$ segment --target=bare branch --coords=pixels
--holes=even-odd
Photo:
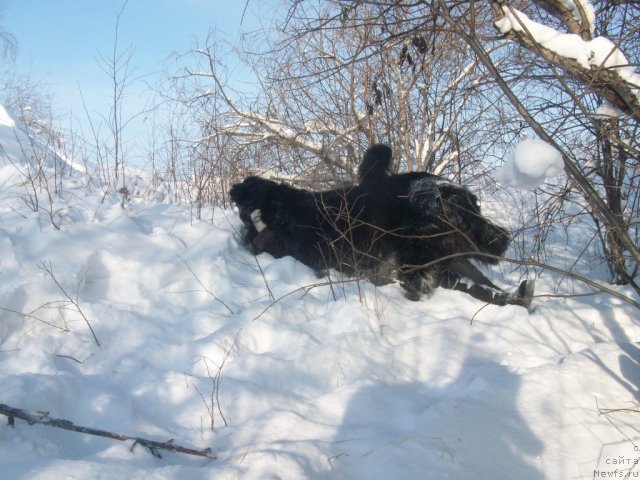
[[[160,442],[143,438],[88,427],[78,426],[68,420],[49,417],[49,412],[31,412],[9,406],[4,404],[0,404],[0,414],[7,416],[9,425],[14,426],[14,419],[19,418],[27,421],[29,425],[38,424],[96,436],[108,438],[120,441],[134,440],[131,449],[132,450],[139,444],[148,449],[151,454],[158,458],[162,458],[158,450],[164,450],[215,459],[216,457],[209,448],[202,450],[198,450],[181,446],[175,443],[173,439],[166,442]]]

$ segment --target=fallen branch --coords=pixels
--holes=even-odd
[[[158,450],[162,449],[175,452],[214,459],[217,458],[213,454],[210,448],[199,450],[183,447],[174,443],[173,439],[166,442],[160,442],[146,439],[87,427],[77,426],[70,421],[63,419],[50,418],[48,412],[30,412],[9,406],[4,404],[0,404],[0,414],[4,415],[8,417],[8,425],[13,427],[15,422],[16,417],[24,420],[30,425],[39,424],[87,434],[109,438],[120,441],[134,440],[130,450],[132,451],[139,444],[148,449],[152,455],[158,458],[162,458]]]

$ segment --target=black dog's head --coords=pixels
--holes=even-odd
[[[259,211],[263,221],[270,223],[274,221],[276,216],[288,206],[291,194],[295,193],[295,189],[271,180],[255,176],[248,176],[241,183],[237,183],[232,186],[230,190],[230,196],[232,200],[238,207],[241,219],[246,226],[250,226],[255,220],[255,212]]]
[[[255,176],[250,176],[245,178],[243,182],[234,184],[230,190],[230,196],[232,200],[238,208],[240,217],[246,229],[244,238],[244,242],[251,247],[261,232],[266,229],[266,225],[262,219],[262,212],[268,202],[267,190],[271,187],[278,184],[272,181]]]
[[[443,223],[459,233],[451,237],[456,243],[454,251],[478,251],[491,255],[500,256],[504,254],[510,241],[510,236],[506,229],[494,224],[481,214],[481,210],[476,196],[465,187],[445,181],[440,183],[439,188],[442,205],[440,219]],[[477,258],[484,263],[496,264],[499,259],[481,256]]]
[[[245,223],[250,222],[250,216],[251,212],[257,209],[261,209],[266,198],[265,194],[269,187],[276,183],[272,181],[255,176],[247,176],[243,182],[234,184],[230,190],[230,196],[232,200],[239,208],[241,220]]]
[[[281,183],[255,176],[248,176],[240,183],[234,184],[230,190],[230,197],[237,207],[242,221],[245,227],[244,242],[253,253],[267,252],[276,257],[287,255],[286,244],[288,239],[292,238],[300,222],[292,219],[296,208],[308,207],[310,202],[314,206],[309,193]]]

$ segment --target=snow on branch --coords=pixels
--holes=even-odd
[[[329,121],[307,121],[296,127],[277,117],[270,117],[255,113],[235,109],[234,113],[235,119],[223,125],[216,133],[244,140],[248,144],[266,142],[294,147],[320,158],[323,162],[339,168],[344,168],[339,159],[332,158],[328,155],[327,146],[323,139],[333,137],[337,143],[343,142],[348,145],[352,143],[354,135],[364,128],[358,117],[354,125],[346,127],[341,127]]]
[[[539,139],[525,139],[518,144],[512,156],[508,157],[504,165],[496,171],[495,177],[503,184],[519,188],[532,190],[538,187],[548,178],[554,177],[562,173],[564,165],[561,153],[553,146]]]
[[[240,119],[236,122],[228,124],[222,128],[222,134],[244,137],[256,141],[261,141],[270,139],[296,146],[318,155],[322,153],[323,146],[321,142],[310,140],[309,137],[320,132],[305,129],[305,131],[297,131],[280,119],[269,117],[254,113],[239,112]]]
[[[640,76],[619,48],[607,38],[597,37],[591,40],[585,40],[577,33],[563,33],[533,20],[521,11],[500,2],[501,18],[494,25],[511,40],[515,40],[526,48],[543,56],[547,62],[563,70],[606,99],[622,111],[640,121]],[[588,2],[576,2],[576,11],[586,12]],[[540,1],[543,5],[575,3],[567,0],[560,2]]]
[[[583,40],[590,40],[592,35],[595,30],[595,9],[589,0],[535,0],[536,3],[565,24],[570,32],[576,34],[580,35]]]

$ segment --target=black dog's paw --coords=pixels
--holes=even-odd
[[[400,272],[399,276],[400,284],[405,291],[405,297],[410,300],[415,301],[419,300],[424,295],[430,296],[438,285],[438,273],[431,269],[422,270],[407,272]]]
[[[421,295],[419,292],[411,290],[411,291],[405,288],[405,292],[404,294],[405,298],[406,298],[411,301],[419,301],[421,297]]]

